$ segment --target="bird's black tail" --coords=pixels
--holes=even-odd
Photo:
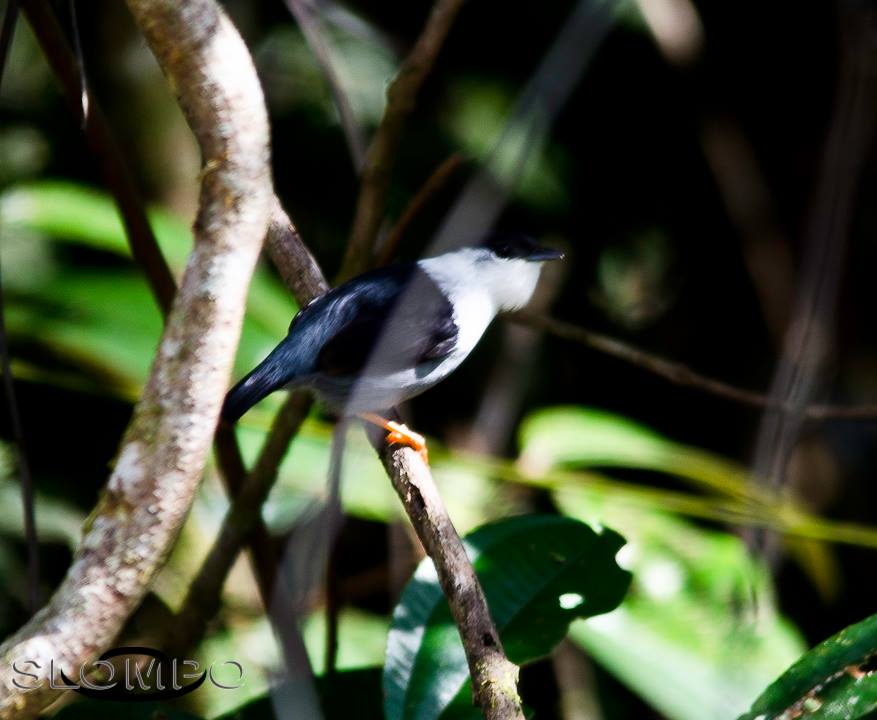
[[[288,385],[298,375],[298,365],[288,337],[282,342],[255,368],[238,382],[227,394],[222,409],[222,418],[229,422],[235,422],[254,405],[269,394]]]

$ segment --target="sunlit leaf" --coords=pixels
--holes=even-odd
[[[124,257],[130,257],[130,250],[124,226],[113,199],[107,194],[79,184],[65,181],[41,181],[13,186],[0,194],[0,224],[15,229],[37,232],[56,241],[82,245]],[[290,293],[263,267],[259,267],[254,275],[248,299],[248,315],[253,325],[272,340],[259,355],[265,355],[285,334],[296,307]],[[149,209],[148,216],[159,245],[170,266],[180,274],[192,248],[192,234],[188,224],[171,214],[159,209]],[[115,273],[111,270],[105,273],[111,278]]]
[[[634,581],[622,606],[611,614],[571,627],[570,636],[585,648],[589,654],[671,720],[690,720],[730,716],[746,707],[768,680],[799,655],[804,646],[798,632],[777,613],[766,574],[749,555],[739,537],[704,529],[654,510],[613,502],[610,495],[596,505],[591,495],[567,486],[554,494],[555,501],[566,514],[588,520],[596,516],[620,530],[629,541],[621,556],[625,567],[633,572]]]
[[[85,515],[80,509],[60,498],[48,496],[37,492],[34,502],[36,525],[40,540],[44,542],[62,542],[72,549],[78,545],[81,535]],[[19,484],[10,480],[0,479],[0,533],[15,536],[20,538],[24,537],[24,526],[21,505],[21,488]]]
[[[336,665],[337,670],[345,670],[383,664],[387,634],[389,627],[389,618],[353,609],[344,609],[339,613],[338,624],[338,643]],[[320,611],[311,614],[305,621],[302,634],[312,666],[317,673],[322,673],[325,663],[326,625],[325,613]]]
[[[107,194],[76,183],[64,181],[42,181],[10,187],[0,195],[0,223],[12,229],[21,228],[39,232],[60,241],[77,243],[122,256],[129,256],[130,252],[123,224],[113,201]],[[148,214],[163,253],[171,265],[178,268],[184,263],[192,245],[191,233],[186,224],[167,213],[152,209]]]
[[[528,474],[536,475],[552,467],[567,465],[580,467],[631,468],[667,473],[733,496],[748,497],[752,495],[745,469],[735,463],[697,448],[676,443],[626,418],[603,411],[575,406],[551,407],[532,414],[522,423],[519,434],[521,452],[519,466]]]
[[[740,720],[767,720],[805,717],[809,720],[857,720],[861,718],[872,718],[877,710],[877,674],[874,663],[877,658],[877,614],[843,630],[806,653],[773,683],[764,692]]]
[[[484,589],[493,617],[511,661],[522,663],[546,656],[563,637],[571,620],[607,612],[619,604],[631,579],[628,574],[617,566],[614,558],[624,539],[608,529],[599,534],[583,523],[557,516],[524,516],[501,521],[478,529],[466,537],[467,550]],[[423,561],[404,591],[395,612],[388,642],[384,680],[386,717],[392,720],[411,718],[422,720],[439,717],[453,702],[465,707],[471,698],[465,654],[430,560]]]

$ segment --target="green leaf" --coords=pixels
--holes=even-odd
[[[526,474],[537,475],[552,467],[565,466],[642,469],[669,474],[734,497],[751,497],[757,494],[748,481],[748,474],[743,466],[702,450],[674,442],[626,418],[595,409],[573,406],[560,406],[538,411],[527,417],[520,427],[519,440],[521,451],[519,465]]]
[[[717,502],[715,509],[736,512],[740,520],[760,516],[762,524],[773,524],[807,534],[812,538],[839,540],[854,536],[860,541],[866,537],[873,543],[874,538],[867,528],[830,525],[803,512],[791,497],[775,494],[750,478],[747,469],[737,463],[701,449],[675,442],[626,418],[598,410],[573,406],[562,406],[545,409],[529,415],[521,425],[519,469],[525,477],[537,478],[556,468],[611,468],[616,467],[664,473],[684,480],[691,484],[737,501],[736,507]],[[804,544],[799,542],[788,548],[825,597],[835,591],[832,582],[836,575],[835,562],[828,547],[814,543]]]
[[[806,653],[796,662],[757,699],[749,712],[742,716],[739,720],[765,720],[805,717],[809,720],[854,720],[873,717],[877,707],[877,674],[874,661],[877,656],[877,614],[856,624],[851,625]]]
[[[130,252],[123,224],[112,199],[108,194],[72,182],[55,180],[30,183],[13,186],[0,195],[0,223],[6,226],[39,232],[60,241],[71,242],[118,255],[129,256]],[[158,210],[149,210],[148,215],[163,253],[171,265],[178,268],[182,266],[192,246],[191,233],[186,224],[168,213]]]
[[[13,186],[0,194],[0,224],[15,229],[39,233],[55,241],[76,244],[124,257],[130,257],[130,250],[123,224],[115,204],[108,194],[69,181],[43,181]],[[264,356],[286,333],[290,320],[297,310],[294,300],[280,282],[263,267],[258,266],[249,291],[247,315],[250,324],[245,331],[244,340],[255,334],[259,336],[260,353],[246,352],[247,366]],[[177,273],[181,272],[192,248],[192,234],[188,225],[175,216],[160,209],[151,208],[147,214],[160,248],[168,263]],[[122,293],[120,288],[110,301],[99,306],[107,314],[126,320],[127,312],[115,306],[115,301]],[[101,272],[107,282],[112,282],[119,272],[102,268]],[[142,281],[143,297],[154,306],[146,284]],[[147,364],[152,356],[139,354],[142,364]],[[149,337],[154,348],[158,336]],[[79,339],[86,341],[94,338],[79,335]],[[103,348],[98,348],[98,356],[104,356]],[[90,306],[98,307],[96,299]]]
[[[565,486],[553,492],[554,501],[565,514],[587,520],[597,516],[623,533],[628,541],[621,558],[635,579],[620,609],[587,623],[574,623],[569,635],[597,661],[670,720],[701,720],[705,717],[731,717],[745,709],[765,684],[799,655],[804,646],[799,634],[776,610],[767,573],[749,555],[741,539],[729,534],[703,528],[660,512],[593,495],[585,487]]]
[[[561,516],[536,516],[511,518],[479,528],[465,538],[467,551],[481,582],[508,656],[516,663],[525,663],[546,656],[565,635],[572,619],[605,613],[617,606],[629,586],[630,575],[618,567],[614,557],[625,540],[608,528],[598,533],[585,524]],[[394,614],[387,645],[387,659],[384,673],[385,715],[389,720],[438,718],[450,705],[454,717],[466,716],[471,703],[466,657],[431,561],[426,558],[404,590]]]

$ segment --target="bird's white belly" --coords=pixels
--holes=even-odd
[[[380,352],[392,352],[392,348],[385,348],[379,343],[376,356],[371,359],[365,372],[358,377],[321,375],[310,379],[307,383],[331,409],[345,415],[352,415],[369,411],[386,410],[431,388],[445,378],[457,368],[475,347],[496,313],[492,302],[482,293],[474,292],[471,296],[454,298],[455,315],[454,319],[458,330],[456,345],[451,353],[444,358],[422,364],[416,367],[392,372],[381,372]]]

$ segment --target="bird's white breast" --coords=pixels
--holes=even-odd
[[[379,362],[372,361],[361,376],[356,378],[323,376],[312,378],[308,383],[318,391],[327,403],[346,414],[389,408],[430,388],[452,373],[473,350],[494,318],[500,310],[514,310],[526,304],[532,294],[539,276],[539,264],[513,260],[507,261],[492,259],[484,249],[463,248],[437,257],[420,260],[418,264],[450,302],[457,331],[456,343],[453,350],[445,357],[419,366],[388,373],[379,371]]]
[[[419,266],[448,298],[453,309],[454,322],[459,330],[455,349],[448,360],[457,360],[453,364],[454,369],[472,351],[499,310],[489,287],[478,277],[471,277],[476,268],[466,254],[466,249],[434,258],[429,258],[419,261]]]

